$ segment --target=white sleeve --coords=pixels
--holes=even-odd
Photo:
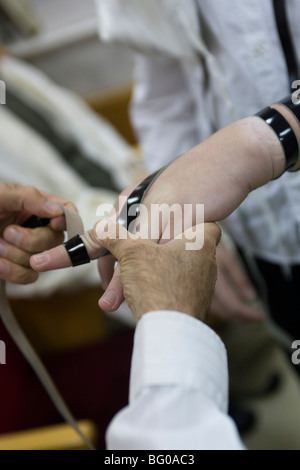
[[[130,109],[131,120],[144,155],[146,167],[149,172],[153,172],[170,162],[183,153],[199,143],[199,134],[195,110],[195,102],[188,83],[182,61],[163,54],[141,54],[135,53],[135,59],[133,79],[134,86]]]
[[[228,449],[243,450],[244,447],[234,423],[227,414],[228,398],[228,377],[227,358],[225,348],[219,337],[207,326],[200,321],[179,312],[167,311],[158,311],[145,314],[138,324],[135,335],[131,374],[129,405],[118,413],[110,423],[107,433],[107,450],[195,450]]]

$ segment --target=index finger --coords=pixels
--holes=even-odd
[[[30,265],[33,270],[39,272],[43,272],[70,267],[72,264],[69,256],[63,244],[59,246],[38,254],[31,256],[30,261]]]
[[[52,201],[35,188],[30,186],[23,186],[15,184],[5,183],[0,185],[1,205],[1,212],[18,212],[23,210],[29,213],[34,213],[40,217],[55,216],[62,214],[62,210]]]

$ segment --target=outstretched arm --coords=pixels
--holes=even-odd
[[[143,201],[149,215],[154,204],[170,207],[174,204],[184,205],[188,204],[194,208],[200,204],[204,204],[204,218],[206,222],[223,220],[238,207],[250,192],[283,174],[286,170],[286,153],[282,143],[273,128],[260,117],[252,116],[230,124],[172,162],[159,176],[150,187]],[[113,268],[114,261],[112,257],[99,259],[99,269],[106,291],[106,297],[105,311],[117,310],[124,298],[119,279],[119,272]],[[62,247],[49,252],[41,258],[37,257],[31,259],[31,266],[38,271],[44,271],[71,266],[70,260]],[[297,170],[300,166],[298,151],[300,147],[300,128],[298,119],[295,115],[286,105],[278,104],[273,106],[283,116],[294,133],[296,159],[291,171]],[[171,228],[171,237],[167,235],[170,230],[171,220],[163,220],[157,231],[158,235],[154,241],[162,243],[182,232],[182,224]],[[104,251],[96,235],[97,225],[87,235],[88,242],[92,248],[90,252],[91,259],[99,258]],[[192,218],[189,225],[194,225],[199,222]],[[126,190],[121,196],[128,196],[131,190]],[[147,227],[153,227],[151,220]],[[115,204],[118,206],[119,198]]]

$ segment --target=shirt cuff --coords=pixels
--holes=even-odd
[[[158,386],[177,386],[195,389],[208,398],[214,401],[221,411],[228,412],[228,370],[226,349],[222,341],[212,329],[199,320],[185,314],[174,311],[155,311],[147,313],[143,316],[136,327],[132,360],[130,384],[130,401],[135,400],[144,388]]]

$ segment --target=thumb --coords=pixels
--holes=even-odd
[[[124,250],[122,247],[122,242],[126,242],[129,237],[129,233],[121,226],[106,219],[97,223],[92,230],[87,231],[80,237],[87,251],[90,260],[94,260],[99,258],[104,254],[105,249],[113,254],[118,259]],[[45,252],[32,256],[30,260],[30,265],[35,271],[42,272],[69,267],[71,266],[71,261],[68,253],[64,245],[60,245]]]
[[[108,251],[119,261],[123,254],[128,249],[129,243],[131,246],[131,241],[137,237],[131,234],[121,225],[110,220],[105,221],[101,221],[94,226],[93,233],[94,237],[98,240],[98,243]]]
[[[215,222],[211,222],[209,223],[205,223],[204,232],[206,237],[217,246],[219,243],[221,239],[221,234],[222,234],[220,226],[216,223]]]

